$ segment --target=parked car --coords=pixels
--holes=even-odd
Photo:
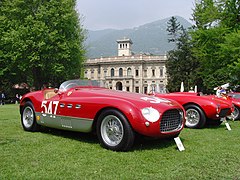
[[[228,95],[232,101],[232,102],[234,106],[234,110],[232,114],[232,118],[235,120],[239,120],[240,118],[240,93],[238,92],[232,92],[228,93]]]
[[[178,103],[174,101],[161,98],[153,97],[146,95],[112,90],[100,87],[98,81],[82,80],[71,80],[65,82],[60,85],[59,89],[46,89],[29,93],[23,96],[20,103],[21,122],[24,130],[29,131],[37,131],[42,126],[66,130],[84,132],[96,132],[101,145],[106,148],[117,151],[127,151],[132,147],[136,133],[146,136],[161,138],[172,138],[178,136],[185,124],[185,112],[182,106]]]
[[[233,107],[231,102],[215,96],[208,96],[200,95],[200,93],[188,92],[177,92],[173,93],[164,93],[166,94],[158,93],[152,93],[153,96],[163,98],[171,99],[176,101],[181,104],[184,108],[186,112],[186,127],[191,128],[203,128],[206,124],[219,125],[222,123],[221,118],[224,118],[231,114]]]

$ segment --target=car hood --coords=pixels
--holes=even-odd
[[[159,104],[163,106],[168,106],[174,107],[172,106],[178,107],[182,107],[180,104],[173,100],[171,100],[163,98],[155,97],[143,94],[127,92],[125,91],[111,90],[103,88],[77,88],[79,89],[75,89],[75,96],[82,96],[92,98],[97,98],[117,100],[124,100],[132,103],[139,107],[150,106],[158,106]]]

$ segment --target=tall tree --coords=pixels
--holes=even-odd
[[[38,89],[45,83],[59,83],[66,79],[75,78],[80,76],[80,72],[81,64],[84,58],[85,52],[83,42],[85,37],[83,28],[82,28],[79,17],[75,9],[75,0],[61,0],[57,1],[39,0],[16,0],[14,1],[2,0],[0,7],[0,18],[1,22],[0,29],[1,40],[0,47],[0,60],[3,67],[0,72],[0,76],[6,78],[8,77],[12,84],[22,82],[26,82]]]
[[[240,56],[238,49],[239,44],[234,40],[237,40],[239,36],[239,0],[201,0],[196,3],[196,8],[194,9],[193,18],[196,24],[194,31],[191,32],[191,34],[193,45],[193,50],[194,56],[200,63],[199,72],[199,77],[202,78],[204,87],[207,92],[210,92],[214,89],[212,88],[225,83],[228,82],[233,84],[240,83],[240,76],[234,76],[240,72],[237,71],[238,63]]]
[[[168,41],[170,42],[174,42],[176,43],[176,47],[175,49],[168,52],[168,61],[166,62],[166,66],[168,77],[168,83],[167,88],[171,91],[179,91],[181,82],[185,82],[183,83],[188,87],[187,90],[192,86],[197,85],[197,74],[195,73],[197,66],[198,62],[193,59],[191,50],[192,46],[188,32],[182,27],[184,26],[178,26],[180,27],[175,26],[176,22],[172,23],[170,22],[174,22],[170,20],[169,23],[170,27],[172,25],[174,26],[168,28],[167,30],[172,32],[176,32],[175,37],[177,38],[173,41]],[[178,29],[174,29],[174,28],[174,27]]]
[[[169,32],[168,35],[169,35],[168,42],[176,42],[179,34],[179,32],[181,28],[181,26],[179,22],[178,22],[176,17],[174,16],[172,16],[167,23],[167,31]]]

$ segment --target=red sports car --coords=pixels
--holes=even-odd
[[[158,93],[153,93],[153,95],[157,97],[171,99],[176,101],[182,105],[186,111],[186,126],[190,128],[203,128],[206,123],[217,125],[221,125],[221,118],[225,117],[231,114],[232,110],[233,107],[231,102],[215,96],[202,96],[201,97],[199,93],[181,92],[178,92],[174,93],[168,93],[164,94]]]
[[[83,132],[89,132],[96,131],[100,144],[105,148],[117,151],[126,151],[130,149],[133,144],[135,137],[135,132],[145,136],[162,138],[177,137],[185,125],[185,112],[182,106],[178,103],[174,101],[161,98],[153,97],[141,94],[118,91],[101,88],[97,81],[83,80],[72,80],[62,83],[59,89],[46,89],[29,93],[23,96],[20,103],[21,122],[24,130],[29,131],[38,131],[40,126],[45,126],[60,129]]]
[[[234,110],[232,114],[232,118],[235,120],[239,120],[240,118],[240,93],[238,92],[231,92],[229,93],[228,94],[228,95],[231,99],[234,106]]]

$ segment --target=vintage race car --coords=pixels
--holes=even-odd
[[[231,92],[229,93],[228,94],[228,95],[234,106],[234,111],[232,113],[232,118],[235,120],[240,120],[240,93],[238,92]]]
[[[156,93],[152,93],[153,96],[162,98],[166,98],[171,99],[176,101],[182,105],[186,111],[186,127],[193,128],[203,128],[206,124],[219,125],[222,123],[221,118],[224,118],[231,114],[233,110],[233,106],[231,102],[215,96],[202,96],[198,93],[185,92],[165,93],[164,94],[154,92]]]
[[[185,112],[182,106],[178,103],[174,101],[161,98],[153,97],[146,95],[112,90],[100,87],[98,81],[82,80],[71,80],[62,83],[59,89],[46,89],[29,93],[23,96],[20,103],[21,122],[24,130],[29,131],[38,131],[40,126],[44,126],[66,130],[84,132],[96,132],[101,145],[105,148],[117,151],[127,151],[132,147],[136,133],[149,137],[166,138],[170,138],[178,136],[185,124]]]

